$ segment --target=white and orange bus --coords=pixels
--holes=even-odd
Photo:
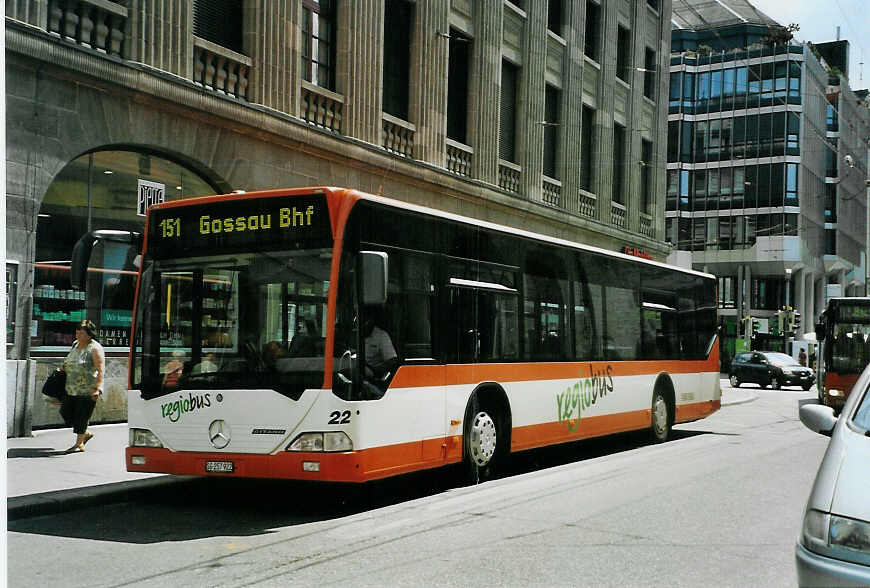
[[[829,299],[827,305],[815,327],[816,340],[821,344],[821,360],[817,368],[817,388],[819,402],[832,407],[839,411],[843,406],[848,395],[861,373],[870,361],[870,297],[835,297]]]
[[[720,408],[715,277],[351,190],[319,187],[205,197],[155,205],[148,210],[130,356],[128,471],[359,482],[461,462],[471,481],[487,476],[513,452],[626,431],[649,429],[655,441],[667,440],[673,424],[704,418]]]

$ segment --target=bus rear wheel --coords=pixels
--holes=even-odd
[[[485,407],[470,411],[471,417],[466,420],[463,437],[464,476],[467,483],[476,484],[483,480],[493,476],[499,448],[500,436],[496,416],[492,414]]]
[[[651,408],[651,435],[653,442],[659,443],[667,441],[670,435],[672,426],[668,401],[660,389],[654,391]]]

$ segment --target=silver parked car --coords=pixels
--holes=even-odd
[[[806,507],[802,531],[796,546],[796,563],[799,586],[870,586],[870,391],[870,365],[867,366],[853,388],[840,415],[836,417],[833,408],[818,404],[804,404],[800,409],[800,418],[804,425],[816,432],[832,437],[820,466]]]

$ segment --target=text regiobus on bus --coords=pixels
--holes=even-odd
[[[655,440],[666,440],[673,424],[706,417],[720,408],[715,278],[709,275],[567,242],[346,189],[304,188],[197,198],[156,205],[149,209],[135,309],[129,378],[127,470],[135,471],[360,482],[462,461],[471,480],[487,475],[511,452],[631,430],[650,429]],[[85,251],[100,234],[83,239]]]

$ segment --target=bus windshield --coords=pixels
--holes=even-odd
[[[864,323],[852,323],[838,322],[833,325],[830,339],[826,344],[830,346],[831,370],[840,373],[861,373],[870,360],[870,324]]]
[[[146,259],[140,286],[136,322],[136,342],[133,355],[132,386],[140,390],[144,398],[152,398],[184,389],[272,389],[291,398],[298,398],[306,388],[322,388],[331,251],[326,248],[281,252],[257,252],[160,260]]]

